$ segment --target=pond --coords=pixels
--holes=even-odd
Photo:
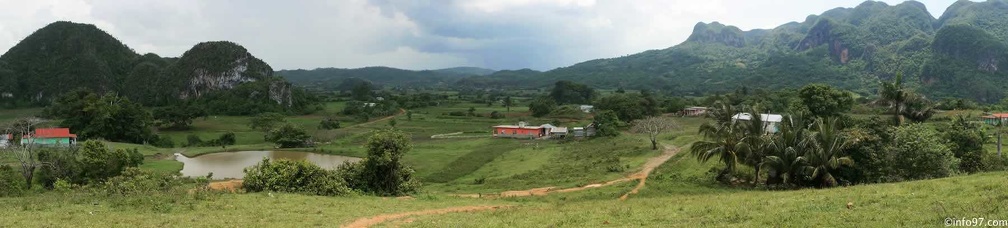
[[[179,154],[175,154],[175,159],[184,164],[181,174],[188,177],[198,177],[205,176],[209,173],[213,173],[213,179],[227,179],[229,178],[240,179],[244,177],[244,169],[253,166],[262,161],[263,158],[269,158],[272,160],[284,159],[289,160],[308,161],[325,169],[334,169],[341,165],[346,161],[355,162],[360,161],[360,158],[344,156],[319,154],[304,152],[278,151],[242,151],[240,152],[227,152],[207,154],[190,158]]]

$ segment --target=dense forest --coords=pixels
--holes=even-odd
[[[305,112],[318,107],[316,99],[274,74],[274,70],[266,63],[250,54],[243,46],[227,41],[206,42],[198,44],[178,58],[166,58],[153,54],[140,55],[110,35],[93,25],[68,22],[55,22],[40,29],[24,39],[0,57],[0,106],[11,107],[45,106],[53,103],[61,94],[79,89],[87,90],[98,94],[115,93],[145,106],[166,106],[181,103],[198,103],[211,114],[248,114],[252,112]]]
[[[927,96],[934,98],[963,98],[993,104],[1004,98],[1008,79],[1004,64],[1008,59],[1008,0],[989,0],[985,2],[959,1],[953,4],[938,19],[930,14],[922,3],[911,1],[892,6],[882,2],[867,1],[853,8],[837,8],[771,29],[759,29],[748,31],[716,22],[696,24],[692,35],[684,42],[673,47],[614,58],[593,60],[544,72],[529,70],[499,71],[492,74],[455,78],[419,72],[394,73],[395,69],[369,68],[354,70],[322,69],[298,73],[333,78],[332,87],[344,78],[355,77],[381,84],[420,87],[442,86],[485,89],[547,88],[557,81],[568,80],[604,89],[624,88],[674,92],[681,95],[698,96],[730,92],[740,87],[772,89],[797,88],[810,83],[823,83],[871,96],[880,81],[892,79],[898,74],[905,74],[908,86],[920,89]]]

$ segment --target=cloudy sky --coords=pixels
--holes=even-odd
[[[836,7],[855,7],[861,0],[776,0],[772,1],[736,0],[310,0],[288,1],[260,0],[92,0],[0,0],[0,50],[5,51],[39,28],[58,20],[95,24],[140,53],[152,52],[164,56],[178,56],[200,41],[229,40],[241,44],[277,69],[311,69],[319,67],[355,68],[369,66],[389,66],[410,69],[432,69],[459,66],[472,66],[496,69],[530,69],[547,70],[593,59],[616,57],[653,49],[667,48],[685,40],[696,23],[717,21],[744,29],[770,28]],[[938,16],[954,1],[948,0],[922,0],[933,15]],[[903,0],[884,0],[890,4],[898,4]]]

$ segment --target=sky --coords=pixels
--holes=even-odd
[[[863,2],[855,0],[540,0],[309,0],[287,1],[263,0],[21,0],[0,0],[0,50],[5,52],[36,30],[54,21],[69,21],[93,24],[114,36],[139,53],[153,53],[167,57],[178,57],[198,42],[225,40],[237,42],[276,69],[312,69],[322,67],[355,68],[370,66],[387,66],[413,70],[469,66],[496,69],[523,69],[548,70],[594,59],[618,57],[655,49],[664,49],[685,41],[697,22],[719,22],[746,30],[771,28],[837,7],[853,7]],[[939,17],[954,0],[922,0],[934,17]],[[891,6],[903,0],[883,0]]]

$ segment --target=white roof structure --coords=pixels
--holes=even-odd
[[[765,122],[772,122],[777,123],[782,122],[783,117],[781,116],[783,115],[773,114],[760,114],[760,119]],[[751,114],[749,113],[738,113],[732,117],[732,119],[739,120],[751,120],[752,118]]]
[[[569,130],[565,127],[557,127],[555,128],[551,128],[550,132],[553,133],[567,133],[568,131]]]
[[[539,126],[542,128],[546,128],[551,129],[557,128],[556,126],[549,124],[544,124]]]

